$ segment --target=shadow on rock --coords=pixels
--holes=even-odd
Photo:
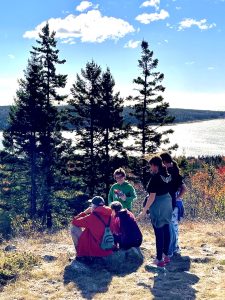
[[[143,261],[143,255],[139,248],[137,248],[133,247],[128,250],[120,250],[116,252],[113,253],[113,255],[109,256],[105,259],[105,266],[108,271],[111,271],[109,272],[118,276],[124,276],[133,272],[134,272],[142,265]]]
[[[97,294],[106,292],[111,281],[113,276],[124,276],[131,273],[136,271],[140,266],[143,262],[143,257],[140,250],[137,248],[132,248],[126,251],[120,250],[107,257],[103,258],[99,258],[75,260],[69,265],[65,267],[64,274],[64,284],[74,283],[75,287],[81,291],[82,296],[86,299],[92,299]]]
[[[143,284],[144,283],[139,284],[149,289],[154,297],[153,299],[157,299],[178,300],[182,299],[192,300],[196,299],[196,290],[192,287],[199,281],[199,277],[189,272],[191,263],[189,256],[177,256],[164,268],[158,268],[150,265],[146,265],[145,269],[150,272],[152,272],[156,274],[154,278],[154,282],[153,287],[149,285]]]

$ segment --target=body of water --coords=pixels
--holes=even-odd
[[[205,121],[188,123],[178,124],[171,126],[167,126],[163,127],[164,129],[171,128],[174,130],[174,134],[169,135],[169,138],[172,145],[176,143],[180,146],[177,151],[172,154],[179,155],[191,156],[214,155],[225,155],[225,119],[217,119],[215,120]],[[3,149],[2,142],[2,132],[0,132],[0,149]],[[73,134],[71,133],[66,133],[65,136],[72,138]],[[130,138],[129,143],[132,142],[132,138]]]

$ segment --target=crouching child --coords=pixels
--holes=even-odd
[[[134,216],[129,210],[125,209],[123,209],[122,204],[118,201],[113,201],[110,206],[112,210],[112,212],[111,229],[114,237],[115,245],[119,248],[126,250],[132,247],[138,247],[141,245],[142,241],[142,234],[138,226]]]
[[[72,221],[71,228],[71,234],[73,242],[75,247],[76,253],[76,258],[85,257],[104,257],[112,254],[112,249],[103,249],[101,245],[105,230],[106,226],[110,223],[111,217],[111,208],[105,206],[105,202],[103,198],[99,196],[96,196],[89,200],[91,206],[83,212],[74,217]]]

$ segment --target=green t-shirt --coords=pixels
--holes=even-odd
[[[135,200],[137,196],[134,188],[131,184],[126,181],[125,182],[120,185],[121,184],[116,183],[111,186],[108,196],[108,203],[110,206],[110,203],[114,201],[118,201],[122,204],[123,208],[127,208],[128,210],[132,210],[132,204],[133,200]],[[122,193],[126,195],[126,199],[124,202],[120,197],[120,192],[122,195]]]

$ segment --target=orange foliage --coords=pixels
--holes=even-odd
[[[192,191],[191,192],[195,194],[197,199],[198,199],[197,203],[198,209],[204,209],[206,214],[208,210],[211,213],[215,213],[219,216],[225,216],[225,167],[221,167],[217,169],[213,168],[209,168],[202,171],[199,171],[191,177],[191,187]]]

